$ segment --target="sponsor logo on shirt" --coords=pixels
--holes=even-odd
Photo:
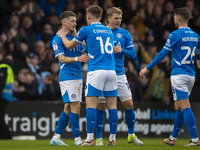
[[[58,49],[58,47],[56,43],[53,44],[53,49],[56,50]]]
[[[170,46],[170,39],[167,39],[166,46]]]

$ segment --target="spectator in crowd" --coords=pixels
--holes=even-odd
[[[54,76],[50,74],[47,74],[44,78],[43,82],[44,82],[43,92],[41,93],[43,93],[41,98],[42,100],[46,100],[50,101],[53,100],[57,100],[60,94],[59,86],[56,86],[56,84]]]
[[[38,100],[39,96],[38,87],[38,82],[36,78],[34,73],[29,70],[27,72],[23,74],[23,85],[18,87],[16,92],[15,93],[15,97],[20,100],[22,101],[26,100],[31,101]]]
[[[128,0],[126,9],[122,12],[124,12],[123,18],[124,22],[128,22],[129,23],[132,17],[136,15],[138,7],[137,8],[138,2],[137,0]]]
[[[57,61],[52,61],[50,65],[50,72],[54,75],[58,75],[59,71],[60,67],[59,69],[59,63],[58,65]]]
[[[47,19],[50,24],[52,27],[53,32],[56,33],[60,26],[59,17],[55,14],[51,14],[47,16]]]
[[[37,37],[37,32],[38,28],[37,30],[36,27],[35,28],[33,20],[30,15],[25,15],[22,19],[22,27],[20,29],[20,38],[25,41],[26,41],[30,49],[32,49],[34,44],[35,44]]]
[[[19,1],[21,0],[11,0],[8,4],[10,7],[11,12],[15,14],[21,9],[22,5],[23,4]]]
[[[130,61],[128,61],[127,68],[125,68],[125,72],[127,76],[127,79],[131,90],[132,96],[132,100],[133,98],[134,102],[143,102],[145,101],[144,92],[141,82],[140,83],[138,73],[134,67],[133,63]],[[148,83],[147,81],[146,84]]]
[[[21,6],[20,10],[17,11],[17,14],[20,15],[26,13],[30,13],[30,14],[34,13],[34,12],[39,10],[40,8],[37,2],[33,0],[24,0]]]
[[[52,45],[51,44],[54,36],[54,32],[53,32],[51,24],[47,23],[45,24],[44,24],[41,32],[43,32],[37,36],[37,40],[40,41],[41,40],[45,43],[45,47],[52,47]]]
[[[48,15],[54,13],[56,13],[57,16],[61,16],[60,15],[63,10],[63,8],[67,1],[65,0],[39,0],[40,6],[44,12],[46,17]]]
[[[141,40],[141,41],[145,41],[145,24],[144,24],[146,16],[145,14],[145,10],[143,9],[139,9],[141,10],[137,11],[136,15],[131,19],[131,22],[134,26],[137,33],[138,33]]]
[[[21,86],[24,86],[26,82],[25,77],[25,76],[30,70],[27,68],[24,68],[20,69],[17,75],[17,79],[16,82],[18,82],[17,86],[18,84],[17,88]]]
[[[7,48],[7,52],[11,53],[14,59],[14,63],[15,67],[13,68],[15,72],[19,72],[17,71],[22,68],[27,67],[26,62],[26,56],[27,56],[29,52],[29,48],[27,43],[24,41],[19,41],[18,36],[14,38],[9,42],[6,42],[5,45],[6,50]]]
[[[35,74],[35,77],[37,81],[38,85],[39,96],[40,95],[42,95],[42,89],[44,85],[42,78],[43,69],[41,65],[40,64],[40,60],[38,56],[34,53],[30,53],[28,57],[26,59],[27,65],[31,71],[31,72]]]
[[[163,19],[164,17],[162,24],[162,25],[164,29],[164,30],[168,30],[172,31],[174,27],[172,26],[174,26],[173,21],[173,13],[174,7],[172,3],[168,1],[169,2],[166,2],[165,6],[164,10],[165,8],[163,15],[164,15]]]
[[[12,16],[11,14],[9,21],[9,25],[4,27],[3,32],[7,33],[8,35],[8,41],[9,41],[14,37],[15,37],[19,30],[19,16],[15,14],[13,14]],[[12,36],[12,33],[9,33],[12,28],[13,31],[11,32],[14,32]]]
[[[51,61],[48,54],[48,49],[46,49],[45,44],[43,41],[39,41],[35,43],[35,45],[34,49],[37,55],[39,60],[40,60],[40,64],[41,68],[45,71],[48,71],[50,68],[50,63]]]

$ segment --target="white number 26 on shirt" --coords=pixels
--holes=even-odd
[[[194,61],[192,59],[195,56],[195,50],[196,50],[196,47],[193,48],[192,53],[191,53],[191,48],[189,46],[181,46],[181,50],[187,50],[187,52],[184,58],[183,58],[183,60],[181,61],[181,64],[191,64],[191,62],[194,64]],[[187,60],[189,56],[191,56],[191,61],[190,60]],[[191,54],[191,55],[190,55]]]

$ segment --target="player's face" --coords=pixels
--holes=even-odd
[[[75,31],[76,29],[76,24],[77,26],[76,21],[76,17],[71,16],[65,20],[65,24],[64,25],[66,26],[69,31]]]
[[[109,17],[108,18],[109,25],[112,26],[115,30],[115,28],[119,28],[121,24],[122,20],[122,15],[121,14],[113,13],[113,15]]]

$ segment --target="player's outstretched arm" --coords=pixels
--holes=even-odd
[[[151,62],[152,63],[148,64],[146,68],[149,70],[153,67],[159,63],[165,58],[169,51],[163,48],[156,56]]]
[[[58,58],[61,63],[73,63],[77,61],[80,62],[88,62],[90,58],[90,57],[85,54],[82,55],[78,57],[67,57],[63,54],[59,54],[61,55],[58,55]]]
[[[67,49],[71,49],[75,47],[75,46],[79,44],[79,43],[74,40],[69,41],[66,37],[66,36],[68,33],[69,32],[65,32],[61,30],[63,29],[59,30],[56,34],[61,38],[63,43]]]
[[[146,66],[146,67],[141,70],[139,74],[142,79],[146,74],[147,74],[150,69],[159,63],[165,58],[169,51],[165,49],[162,49],[151,62],[151,63]]]

